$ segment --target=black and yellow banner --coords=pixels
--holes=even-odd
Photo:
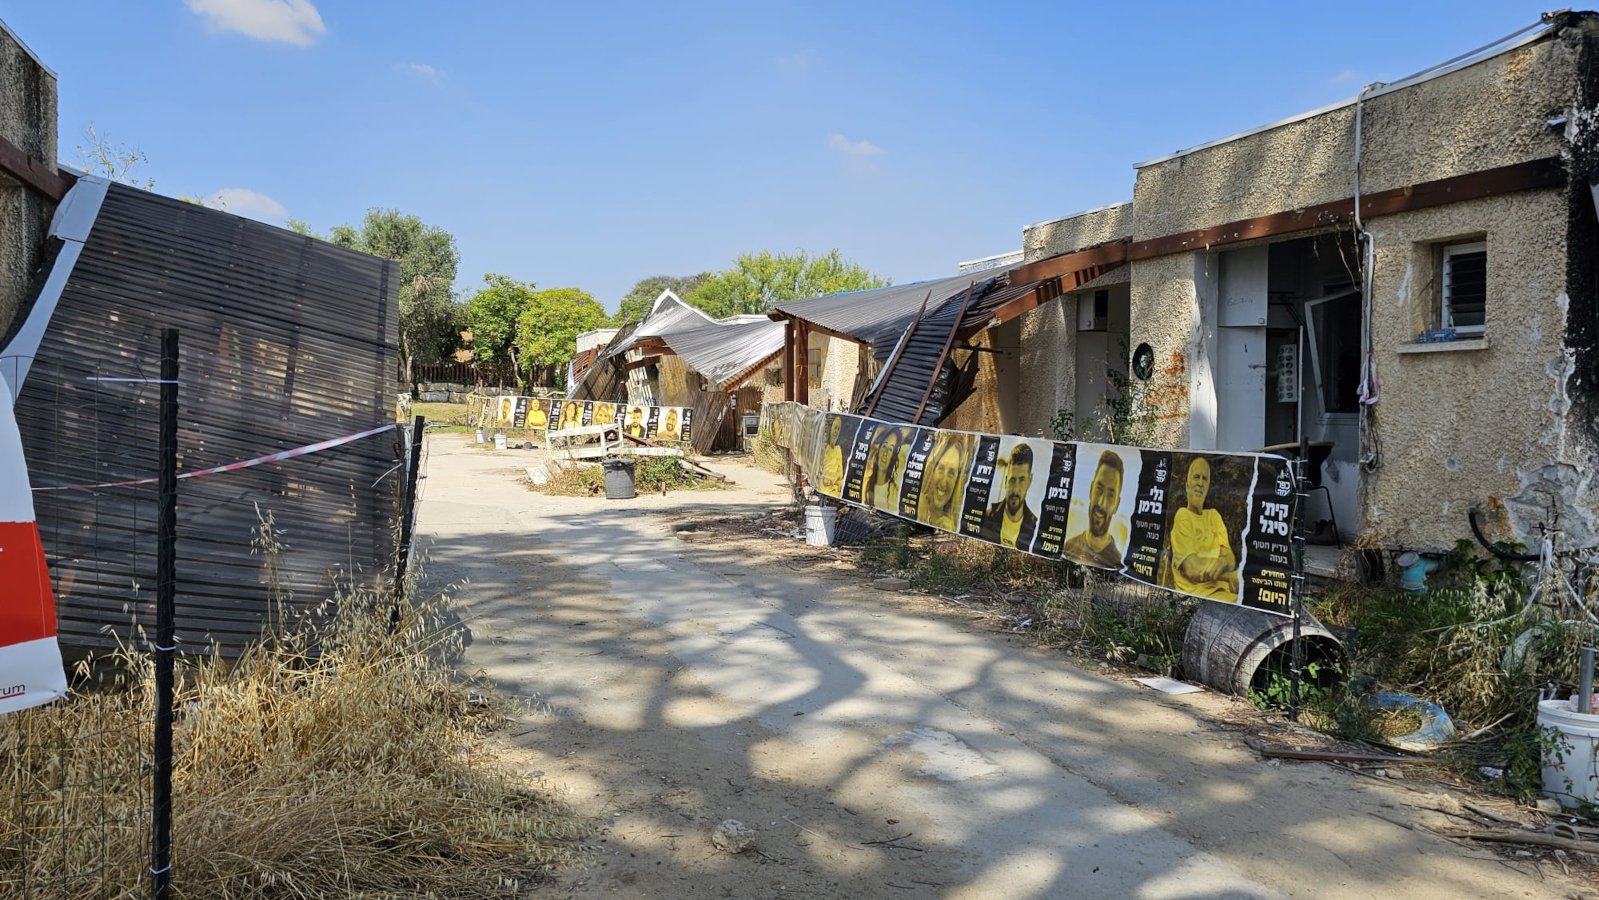
[[[576,427],[619,423],[625,433],[638,438],[689,442],[692,438],[692,409],[687,407],[636,406],[620,403],[502,396],[482,398],[479,410],[479,423],[485,427],[560,431]]]
[[[890,423],[783,402],[766,406],[763,424],[776,443],[790,449],[819,493],[946,531],[1051,559],[1066,559],[1177,592],[1289,615],[1289,582],[1295,498],[1287,459],[1267,454],[1154,449],[963,432]]]

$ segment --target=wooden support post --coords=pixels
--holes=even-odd
[[[787,320],[784,324],[785,329],[783,359],[784,401],[794,401],[796,396],[794,372],[796,367],[796,331],[793,320]]]
[[[810,329],[802,320],[795,330],[795,399],[803,405],[809,405],[809,398],[808,394],[810,361],[809,356],[809,343]]]

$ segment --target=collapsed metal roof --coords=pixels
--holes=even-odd
[[[650,312],[631,333],[620,333],[607,345],[600,359],[608,359],[621,355],[647,339],[663,337],[670,334],[692,330],[715,324],[716,320],[700,310],[688,304],[668,288],[657,298]]]
[[[764,366],[784,351],[786,325],[765,319],[727,324],[719,323],[696,329],[664,335],[661,340],[691,368],[706,378],[715,390],[725,390],[741,381],[751,372]]]
[[[936,310],[952,300],[958,301],[974,283],[981,284],[993,278],[1007,278],[1015,264],[976,273],[964,273],[946,278],[786,302],[776,305],[773,316],[803,320],[835,334],[867,344],[873,344],[891,331],[890,344],[898,338],[926,303],[927,310]]]

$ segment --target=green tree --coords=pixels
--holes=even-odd
[[[710,278],[685,300],[717,318],[738,314],[763,313],[779,303],[808,297],[887,286],[892,280],[877,275],[846,259],[836,247],[826,254],[812,257],[803,250],[790,254],[774,254],[769,251],[741,255],[732,267]]]
[[[576,355],[576,338],[580,333],[604,327],[610,323],[610,317],[599,302],[586,292],[575,288],[556,288],[533,292],[530,303],[522,310],[518,319],[515,342],[523,364],[529,369],[531,382],[558,386],[562,373],[561,367]]]
[[[335,226],[328,238],[331,243],[400,262],[400,363],[404,380],[411,381],[413,362],[445,359],[459,344],[459,330],[464,312],[454,298],[453,285],[460,257],[454,237],[448,232],[393,209],[369,209],[358,229],[348,225]]]
[[[535,284],[523,283],[504,275],[489,274],[484,276],[485,286],[468,299],[466,321],[473,336],[472,347],[475,360],[481,363],[509,362],[513,370],[519,372],[517,338],[518,323],[523,311],[531,305],[535,296]]]
[[[685,299],[713,277],[708,271],[693,276],[679,276],[657,275],[642,279],[623,297],[614,321],[618,326],[632,322],[641,321],[650,311],[654,302],[664,290],[671,290],[679,297]]]

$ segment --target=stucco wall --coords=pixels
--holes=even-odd
[[[810,339],[810,360],[808,405],[818,409],[837,411],[846,411],[853,394],[855,379],[860,367],[861,344],[813,332]],[[819,361],[820,371],[816,369]]]
[[[57,87],[56,78],[4,29],[0,27],[0,133],[27,154],[55,171],[57,156]],[[55,204],[7,176],[0,173],[0,334],[10,325],[38,263]]]
[[[1133,349],[1146,342],[1154,349],[1155,371],[1144,388],[1144,406],[1156,419],[1156,444],[1163,447],[1190,446],[1189,422],[1194,362],[1207,331],[1201,326],[1195,275],[1202,278],[1209,256],[1202,253],[1185,253],[1131,263],[1129,347]],[[1201,415],[1214,416],[1213,388],[1208,408],[1201,397]]]
[[[1465,515],[1471,502],[1515,497],[1550,464],[1587,465],[1586,451],[1566,437],[1568,359],[1565,351],[1566,201],[1561,191],[1543,190],[1384,217],[1369,224],[1375,243],[1373,330],[1382,393],[1376,408],[1376,430],[1382,465],[1365,476],[1365,528],[1386,545],[1445,549],[1468,533]],[[1421,329],[1436,326],[1439,299],[1437,243],[1443,239],[1486,237],[1488,253],[1487,349],[1401,353]],[[1505,521],[1502,526],[1535,524]]]
[[[1579,29],[1570,29],[1559,38],[1543,41],[1432,80],[1367,100],[1363,109],[1362,192],[1374,192],[1559,154],[1562,148],[1560,132],[1547,124],[1550,118],[1564,114],[1576,88]],[[1136,210],[1135,239],[1142,240],[1347,198],[1353,195],[1355,107],[1351,106],[1138,169],[1134,194]]]
[[[1050,423],[1059,410],[1076,411],[1076,372],[1075,367],[1077,298],[1069,294],[1038,307],[1018,318],[1019,349],[1017,358],[1016,421],[1011,429],[1030,436],[1050,437]],[[1133,204],[1129,202],[1029,226],[1023,230],[1024,261],[1031,262],[1129,236],[1133,233]]]
[[[1015,389],[1010,385],[1001,385],[994,353],[956,350],[951,352],[956,362],[965,367],[975,355],[977,368],[972,393],[940,423],[940,427],[957,430],[999,433],[1005,430],[1001,411],[1004,393]],[[982,331],[969,342],[977,347],[997,347],[994,332],[1000,329]]]
[[[1023,247],[1024,261],[1030,262],[1133,235],[1134,205],[1131,201],[1027,226],[1023,231]]]

